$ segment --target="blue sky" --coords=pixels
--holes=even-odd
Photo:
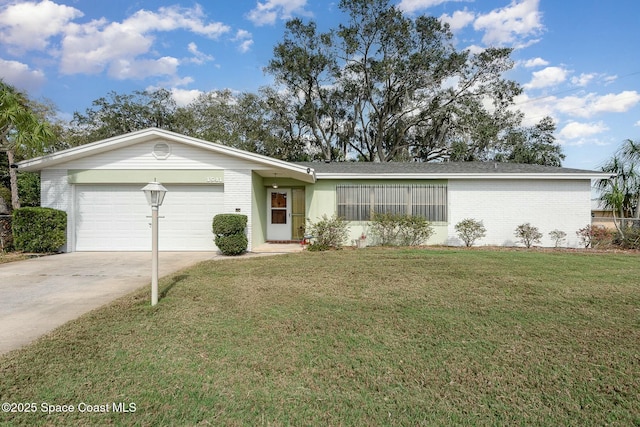
[[[272,56],[273,46],[282,39],[285,21],[293,17],[315,20],[321,29],[335,27],[342,18],[336,2],[305,0],[215,0],[196,2],[157,0],[54,0],[34,1],[0,0],[0,77],[37,99],[46,98],[54,102],[63,117],[70,118],[74,111],[84,112],[94,100],[112,91],[120,93],[163,87],[171,90],[178,103],[185,104],[202,92],[226,88],[236,91],[253,91],[271,81],[262,71]],[[426,13],[451,23],[457,48],[477,51],[490,46],[513,47],[516,67],[506,76],[521,83],[525,90],[516,103],[531,124],[550,114],[558,125],[556,136],[566,155],[565,167],[596,169],[610,157],[624,139],[640,140],[640,2],[632,0],[398,0],[393,3],[410,16]]]

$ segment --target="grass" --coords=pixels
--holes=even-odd
[[[640,425],[640,259],[639,255],[555,252],[442,249],[365,249],[207,262],[162,279],[160,304],[150,308],[147,288],[70,323],[28,347],[0,358],[0,400],[37,403],[38,413],[0,413],[0,423],[11,425],[262,425],[266,426],[305,425]],[[61,405],[135,403],[135,413],[92,413],[42,413],[41,402]]]
[[[29,259],[31,256],[27,254],[20,252],[8,252],[0,251],[0,264],[14,262]]]

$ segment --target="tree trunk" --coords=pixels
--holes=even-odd
[[[12,206],[13,210],[20,208],[20,205],[18,192],[17,177],[16,168],[11,167],[14,162],[14,155],[12,150],[8,148],[7,152],[7,156],[9,165],[10,187],[12,202]]]
[[[2,196],[0,194],[0,215],[8,215],[10,211],[6,202]]]

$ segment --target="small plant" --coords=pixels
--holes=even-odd
[[[481,238],[485,236],[486,230],[484,226],[482,221],[478,221],[474,219],[468,218],[459,222],[455,225],[455,229],[457,233],[461,240],[465,243],[466,247],[470,247],[474,244],[476,240]]]
[[[316,223],[309,222],[309,232],[315,237],[315,241],[308,247],[309,250],[314,251],[318,251],[327,250],[331,248],[337,249],[341,248],[348,235],[347,222],[342,218],[338,217],[334,214],[331,218],[328,218],[325,213]]]
[[[215,243],[219,250],[225,255],[233,256],[242,254],[246,251],[248,244],[248,240],[245,234],[245,230],[247,222],[247,216],[239,214],[220,214],[213,217],[212,230],[215,235]]]
[[[602,243],[606,241],[611,239],[610,233],[605,227],[597,225],[588,225],[575,232],[582,244],[586,248],[596,248]]]
[[[527,248],[531,247],[533,243],[539,243],[541,238],[543,237],[542,233],[539,231],[537,227],[533,226],[529,223],[525,223],[518,226],[515,231],[515,235],[518,239],[518,241],[524,244]]]
[[[619,246],[625,249],[640,249],[640,227],[627,227],[624,232],[624,234],[618,233],[611,238],[611,243]]]
[[[430,222],[423,217],[419,216],[406,216],[402,215],[398,222],[398,243],[402,246],[417,246],[424,243],[433,235],[434,231]]]
[[[384,214],[375,214],[371,226],[371,231],[376,238],[377,243],[383,246],[401,245],[402,246],[416,246],[425,242],[433,235],[434,231],[430,222],[423,217],[419,216],[409,216],[401,214],[394,214],[386,213]]]
[[[555,247],[557,248],[565,242],[567,234],[563,231],[556,229],[548,233],[550,237],[554,242]]]
[[[383,246],[390,246],[396,244],[398,236],[397,221],[397,215],[386,213],[374,213],[371,225],[371,232],[375,237],[376,243]]]

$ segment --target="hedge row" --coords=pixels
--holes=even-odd
[[[13,211],[12,225],[13,241],[15,249],[25,252],[42,253],[57,252],[66,242],[66,234],[67,216],[66,212],[50,208],[36,207],[24,207]]]

